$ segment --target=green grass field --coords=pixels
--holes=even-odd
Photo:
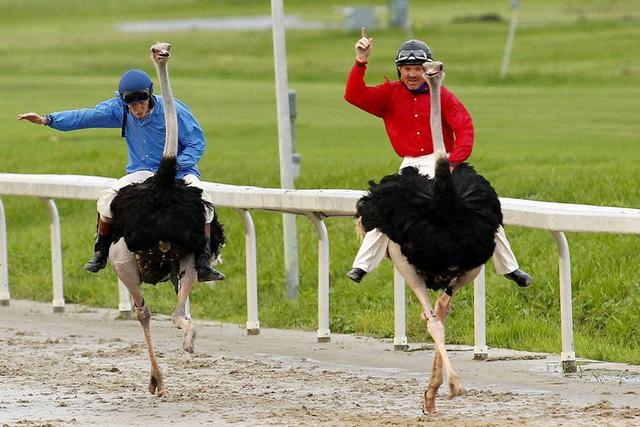
[[[471,161],[504,197],[612,206],[639,207],[640,111],[640,11],[635,0],[524,0],[508,78],[502,82],[498,77],[511,12],[508,0],[411,1],[412,34],[427,41],[436,56],[447,64],[446,84],[464,102],[474,118],[477,138]],[[143,68],[156,77],[147,49],[157,41],[171,41],[175,53],[169,68],[175,96],[189,104],[205,129],[209,146],[200,164],[204,180],[232,184],[277,187],[279,182],[272,39],[270,31],[204,31],[127,33],[117,30],[118,23],[148,20],[270,14],[268,0],[126,1],[32,0],[28,2],[0,0],[0,123],[2,128],[0,172],[81,174],[117,177],[123,175],[127,152],[117,130],[89,130],[64,133],[16,121],[16,114],[30,111],[45,112],[89,106],[112,96],[121,73],[130,68]],[[302,172],[296,187],[365,189],[367,181],[395,171],[400,161],[389,147],[381,121],[347,104],[342,98],[346,75],[353,61],[353,45],[360,33],[346,30],[294,30],[286,32],[289,84],[298,94],[297,148],[302,157]],[[576,354],[582,357],[640,363],[640,260],[637,236],[570,234]],[[560,337],[557,249],[549,232],[507,226],[507,234],[523,268],[534,276],[536,285],[523,291],[487,268],[488,345],[559,353]],[[316,324],[317,242],[310,222],[298,219],[301,282],[300,297],[292,302],[285,297],[280,214],[254,212],[258,244],[260,322],[265,327],[314,329]],[[331,246],[331,331],[388,337],[393,334],[392,269],[387,261],[358,287],[344,277],[359,246],[352,221],[347,218],[327,219]],[[12,297],[47,301],[52,298],[47,207],[34,198],[4,197],[9,241],[9,266]],[[117,304],[116,278],[110,270],[93,276],[81,269],[91,253],[95,218],[95,203],[58,200],[63,236],[65,295],[67,302],[112,307]],[[219,210],[229,238],[221,268],[229,278],[212,289],[200,284],[192,293],[194,317],[245,323],[244,227],[235,211]],[[407,37],[407,31],[380,27],[369,31],[375,42],[367,79],[370,85],[395,76],[393,60],[397,46]],[[447,331],[449,342],[473,342],[472,287],[457,296]],[[286,1],[285,12],[307,19],[341,23],[340,1],[294,1]],[[170,312],[175,301],[171,285],[144,288],[153,311]],[[427,339],[416,302],[409,295],[408,332],[411,341]],[[386,5],[387,1],[357,1],[348,3]],[[482,20],[487,13],[501,17],[497,20]]]

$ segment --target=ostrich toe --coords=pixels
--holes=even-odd
[[[432,415],[436,413],[436,393],[430,389],[426,389],[424,393],[423,412],[426,416],[426,414]]]
[[[159,375],[151,374],[149,382],[149,386],[148,389],[150,393],[161,397],[166,395],[166,389],[165,389],[162,377]]]
[[[465,394],[465,390],[462,383],[457,375],[450,375],[449,380],[449,393],[448,398],[451,399]]]

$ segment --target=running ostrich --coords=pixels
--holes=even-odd
[[[492,256],[496,231],[502,222],[501,206],[496,193],[487,180],[478,174],[469,164],[463,163],[451,170],[443,142],[440,103],[440,89],[444,74],[443,62],[426,62],[424,77],[429,87],[431,108],[430,120],[436,165],[434,178],[420,175],[415,167],[404,168],[400,173],[386,176],[377,184],[370,181],[370,192],[359,201],[357,209],[362,225],[366,231],[377,228],[390,238],[388,253],[394,265],[412,289],[423,308],[422,318],[427,321],[427,329],[433,339],[436,349],[429,385],[424,394],[424,410],[432,414],[436,411],[435,400],[438,389],[443,381],[443,366],[449,380],[449,399],[464,394],[464,388],[446,353],[444,322],[451,309],[451,298],[457,291],[475,278],[486,261]],[[434,310],[426,289],[445,290],[437,299]]]
[[[109,255],[114,271],[130,292],[137,317],[142,326],[151,366],[149,392],[161,396],[166,394],[162,373],[155,357],[150,332],[150,321],[151,313],[143,297],[141,287],[142,282],[153,284],[168,280],[172,282],[177,294],[177,302],[172,318],[174,325],[184,331],[183,350],[193,352],[195,331],[186,313],[186,303],[193,284],[197,279],[193,255],[203,243],[202,227],[205,222],[205,211],[214,207],[201,199],[201,189],[188,185],[182,180],[176,180],[178,139],[176,111],[168,77],[167,64],[170,54],[170,43],[159,43],[151,46],[151,56],[155,64],[161,85],[166,127],[166,137],[162,160],[157,173],[142,183],[134,183],[119,190],[111,205],[113,213],[113,243]],[[218,256],[224,241],[223,229],[215,217],[211,225],[211,251],[214,257]]]

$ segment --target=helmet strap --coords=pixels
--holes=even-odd
[[[125,134],[125,130],[127,122],[127,118],[129,110],[127,105],[123,105],[124,108],[123,115],[121,122],[121,136],[123,139],[126,135]]]

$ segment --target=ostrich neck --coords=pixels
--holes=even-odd
[[[174,101],[168,75],[167,65],[166,61],[156,61],[155,63],[161,87],[165,121],[166,132],[164,149],[163,154],[164,158],[176,157],[177,155],[178,142],[177,125],[177,118]]]
[[[443,158],[447,159],[442,129],[440,93],[441,85],[439,81],[435,81],[427,80],[430,90],[430,105],[431,109],[430,116],[430,123],[434,153],[436,157],[436,160]]]

